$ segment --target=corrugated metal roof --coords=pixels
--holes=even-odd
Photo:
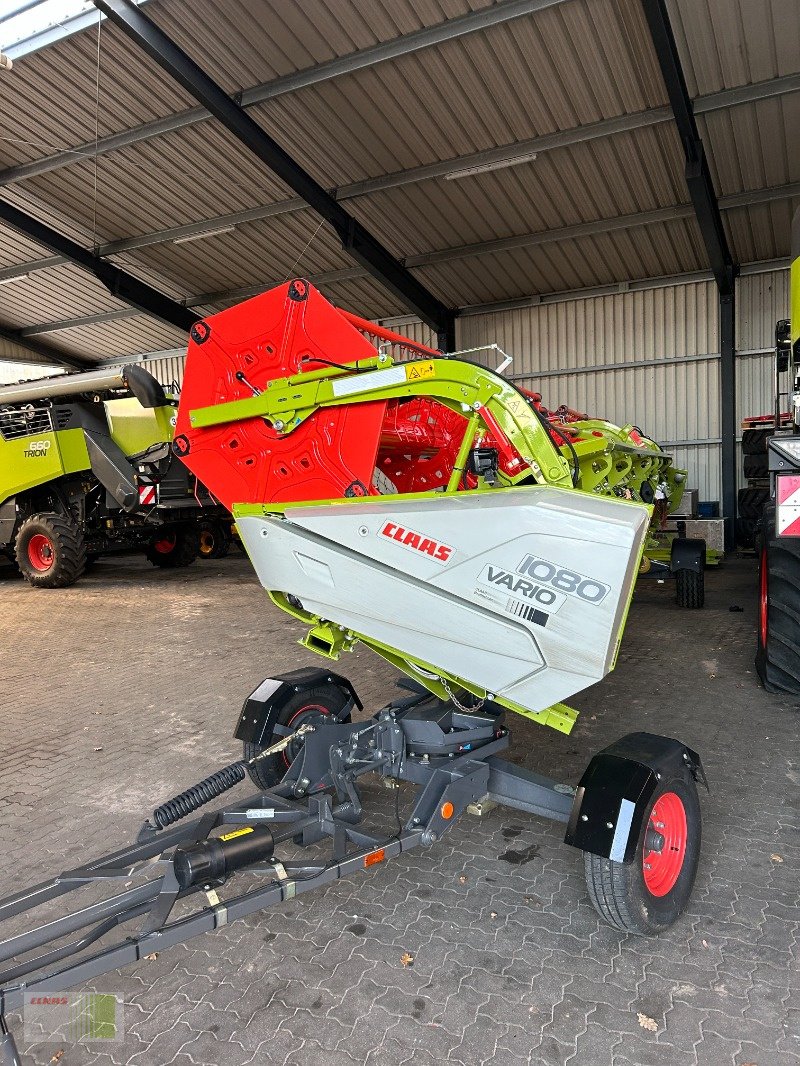
[[[531,14],[272,97],[250,109],[250,114],[326,187],[346,185],[608,119],[664,107],[667,99],[639,0],[564,0]],[[462,257],[463,247],[687,204],[682,151],[672,122],[656,124],[540,153],[534,162],[460,180],[432,178],[348,199],[345,206],[400,258],[423,258],[414,271],[440,299],[454,306],[705,269],[708,264],[695,222],[687,217]],[[293,193],[214,121],[206,121],[32,177],[2,192],[86,245],[114,241],[291,199]],[[269,0],[152,0],[147,12],[230,92],[247,89],[494,5],[487,0],[307,0],[301,5]],[[100,107],[95,130],[98,31],[81,33],[23,60],[2,81],[4,105],[0,123],[0,166],[29,161],[193,107],[195,102],[107,22],[100,33]],[[115,256],[116,261],[177,299],[280,281],[290,273],[323,274],[353,266],[336,237],[309,209],[240,224],[234,232],[188,244],[156,243]],[[793,73],[800,68],[800,29],[795,0],[668,0],[691,93],[705,94]],[[800,118],[800,92],[702,114],[699,121],[720,196],[800,181],[800,146],[793,134]],[[75,272],[58,269],[0,291],[0,322],[27,324],[118,307],[103,288]],[[787,252],[790,200],[727,211],[729,237],[738,260],[773,259]],[[77,327],[51,338],[78,351],[81,344],[153,344],[152,320],[139,316],[120,322]],[[399,300],[370,278],[349,278],[329,284],[327,291],[356,310],[385,317],[403,311]],[[0,269],[50,253],[0,231]]]

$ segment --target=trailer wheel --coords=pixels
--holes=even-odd
[[[699,571],[689,570],[679,570],[675,572],[676,586],[676,601],[681,608],[698,609],[704,607],[704,569]]]
[[[352,720],[349,713],[342,717],[338,717],[348,700],[348,695],[332,683],[299,692],[284,705],[277,717],[276,724],[295,730],[304,723],[314,724],[336,716],[343,724]],[[298,739],[282,752],[267,756],[247,768],[253,782],[262,790],[267,790],[280,782],[289,766],[303,746],[303,739]],[[251,760],[270,745],[261,746],[244,742],[243,747],[244,760]],[[280,734],[273,733],[270,744],[282,738]]]
[[[800,646],[797,641],[800,628],[800,539],[770,536],[772,524],[767,517],[762,529],[763,540],[760,553],[758,638],[755,664],[760,682],[767,691],[800,694]]]
[[[22,575],[35,588],[62,588],[73,584],[84,571],[86,563],[85,543],[82,532],[75,523],[57,513],[41,513],[30,516],[20,525],[15,544],[15,558]]]
[[[189,566],[196,559],[198,552],[198,536],[196,531],[181,530],[167,532],[160,532],[153,537],[146,551],[146,557],[153,565],[165,568],[179,568]]]
[[[228,529],[224,523],[218,522],[207,522],[200,527],[199,538],[199,554],[202,559],[221,559],[228,555],[232,538]]]
[[[661,780],[649,807],[634,857],[629,865],[584,852],[586,880],[590,899],[598,913],[615,928],[639,935],[655,935],[671,927],[686,907],[695,881],[701,842],[701,816],[696,784],[689,770]]]

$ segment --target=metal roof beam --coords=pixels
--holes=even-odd
[[[331,190],[331,194],[339,201],[446,176],[462,169],[506,158],[510,152],[524,154],[558,149],[670,121],[673,115],[669,106],[610,119],[503,146],[348,184]],[[172,241],[224,226],[239,225],[309,209],[300,196],[289,199],[255,207],[238,212],[215,216],[180,226],[166,228],[98,245],[97,254],[104,257]],[[761,99],[773,98],[800,89],[800,74],[783,77],[698,98],[694,102],[695,113],[705,114]],[[0,280],[51,267],[66,261],[60,257],[51,257],[0,270]],[[741,205],[758,202],[755,192],[740,193]],[[720,202],[720,206],[735,206],[729,197]],[[764,190],[765,199],[771,199],[770,190]],[[0,172],[0,185],[4,176]]]
[[[350,184],[333,191],[338,200],[444,176],[454,171],[504,158],[510,153],[544,152],[667,122],[672,119],[672,110],[667,106],[603,120],[490,149]],[[204,108],[196,108],[101,140],[96,144],[91,142],[36,160],[0,171],[0,186],[11,184],[143,141],[149,140],[210,117]],[[695,98],[693,105],[694,113],[704,115],[761,100],[774,98],[800,90],[800,74],[792,74]],[[247,106],[245,100],[251,91],[244,92],[242,106]],[[295,209],[289,206],[293,201],[285,201],[287,211]],[[499,3],[491,12],[503,8]],[[472,14],[463,18],[472,20]]]
[[[244,90],[237,98],[242,107],[248,108],[283,95],[422,50],[543,10],[565,0],[502,0],[492,6],[422,29],[295,73],[279,77]],[[92,157],[148,140],[208,120],[212,114],[204,107],[196,107],[101,139],[96,143],[92,141],[0,172],[0,185],[22,180],[82,161],[87,157]]]
[[[117,298],[144,312],[181,329],[188,330],[198,316],[179,303],[130,274],[73,241],[69,238],[4,200],[0,200],[0,220],[23,235],[94,275]]]
[[[437,250],[406,258],[403,263],[408,267],[428,266],[435,263],[582,238],[684,218],[693,218],[692,205],[676,205],[646,212],[537,232],[452,248]],[[198,308],[251,298],[280,281],[272,279],[232,289],[207,292],[190,296],[185,301],[187,308]],[[25,327],[24,334],[31,336],[135,316],[139,312],[122,309]],[[775,201],[800,196],[800,182],[787,185],[724,197],[719,201],[721,209],[726,209]],[[307,279],[319,287],[367,277],[369,272],[359,267],[337,269],[311,276]],[[507,301],[508,307],[525,306],[550,299],[547,293],[541,297],[526,297],[521,301]],[[712,272],[701,271],[675,277],[681,280],[705,280],[714,277]],[[620,291],[620,283],[614,283],[591,291],[597,295]],[[21,275],[37,268],[35,262],[17,267]],[[776,270],[787,264],[788,260],[771,260]],[[638,281],[621,283],[631,288],[637,287]],[[669,278],[659,283],[673,284]],[[753,273],[743,266],[742,272]]]
[[[715,281],[710,269],[670,275],[635,279],[629,281],[540,294],[493,302],[460,306],[457,310],[459,318],[478,315],[622,294],[672,286]],[[29,328],[25,331],[29,336],[84,326],[106,321],[138,316],[139,312],[133,309],[125,309],[120,311],[103,313]],[[267,284],[193,297],[189,301],[192,306],[222,302],[229,299],[245,299],[263,291]],[[739,277],[751,276],[790,268],[790,258],[759,261],[740,265]],[[350,271],[333,271],[308,278],[315,285],[323,286],[364,276],[365,272],[355,269]],[[399,316],[390,314],[381,321],[396,322]],[[406,316],[411,321],[415,321],[414,316]],[[174,355],[175,349],[168,349]]]
[[[728,244],[702,141],[700,137],[667,11],[665,0],[642,0],[643,7],[654,49],[661,70],[675,121],[685,153],[685,179],[711,267],[721,294],[732,293],[736,269]]]
[[[93,365],[93,361],[87,359],[83,360],[72,354],[63,353],[47,345],[23,337],[19,330],[0,325],[0,359],[16,361],[23,361],[45,365],[64,366],[76,369],[86,369],[88,365]]]
[[[94,0],[95,5],[165,71],[205,107],[254,155],[285,182],[334,228],[348,254],[439,333],[446,333],[452,326],[452,312],[393,256],[359,221],[352,216],[306,171],[215,82],[130,0]]]

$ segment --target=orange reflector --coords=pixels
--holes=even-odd
[[[453,817],[454,811],[454,807],[451,802],[447,801],[442,805],[441,810],[441,815],[443,819],[448,820]]]
[[[369,854],[364,857],[364,866],[367,867],[385,861],[385,849],[379,849]]]

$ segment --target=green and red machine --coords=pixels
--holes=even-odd
[[[224,541],[227,513],[171,451],[177,403],[142,366],[134,365],[69,374],[0,387],[0,551],[15,561],[24,578],[36,588],[62,588],[75,583],[91,560],[112,551],[139,549],[158,567],[187,566],[200,553],[213,555]]]
[[[173,449],[234,515],[242,541],[272,602],[305,626],[304,646],[328,663],[267,677],[246,699],[235,730],[244,757],[155,808],[135,844],[0,901],[0,923],[82,887],[105,888],[104,898],[0,941],[0,993],[0,1011],[19,1009],[31,995],[50,994],[338,878],[374,867],[408,849],[435,844],[466,810],[501,804],[564,824],[566,842],[583,852],[589,899],[606,921],[630,933],[657,934],[678,920],[692,891],[700,850],[699,756],[682,742],[648,733],[630,733],[595,755],[577,785],[558,782],[501,758],[510,741],[509,719],[516,714],[568,734],[578,714],[562,701],[600,680],[614,665],[651,525],[651,501],[660,485],[679,492],[680,475],[661,451],[636,430],[545,411],[540,400],[484,367],[422,347],[336,308],[301,278],[192,326]],[[329,666],[361,641],[403,674],[400,693],[367,717],[353,685]],[[373,775],[395,788],[395,811],[383,832],[364,831],[364,776]],[[259,791],[248,799],[189,818],[249,775]],[[106,894],[116,878],[126,884],[115,896]],[[386,346],[405,351],[397,362]],[[65,946],[56,938],[82,934]]]

